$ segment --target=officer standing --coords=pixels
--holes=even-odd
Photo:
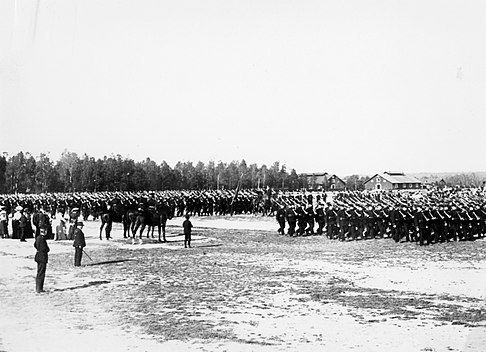
[[[192,226],[193,228],[191,221],[189,220],[190,216],[186,214],[185,219],[186,219],[183,223],[184,234],[185,238],[184,239],[184,245],[186,249],[188,247],[191,248],[191,242]]]
[[[35,260],[37,263],[36,289],[36,293],[40,293],[44,292],[44,284],[47,262],[48,264],[48,257],[49,247],[47,244],[46,237],[47,233],[45,230],[41,230],[40,235],[36,239],[34,243],[34,247],[38,250],[35,256]]]
[[[82,255],[83,253],[83,249],[86,245],[84,233],[83,234],[82,228],[85,224],[79,220],[76,224],[76,228],[74,230],[74,238],[73,247],[75,248],[75,252],[74,265],[75,267],[81,266]]]

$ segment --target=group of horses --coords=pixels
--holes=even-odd
[[[166,242],[166,234],[165,232],[167,220],[170,219],[180,212],[192,215],[200,215],[198,211],[185,204],[181,206],[164,202],[154,202],[149,204],[141,202],[140,203],[128,202],[98,202],[82,208],[81,212],[85,221],[90,215],[95,219],[100,218],[101,222],[100,231],[100,240],[102,239],[104,230],[107,238],[109,240],[113,222],[122,223],[124,238],[141,239],[145,234],[147,238],[155,238],[154,234],[156,229],[158,233],[158,240],[161,242]],[[249,201],[252,203],[250,207],[252,213],[266,215],[272,215],[278,207],[276,203],[266,198],[258,197]],[[238,209],[239,204],[244,209],[244,204],[234,203],[234,209],[231,209],[231,213],[246,213],[243,209]]]
[[[91,210],[91,214],[95,218],[99,217],[101,221],[100,231],[99,235],[101,241],[103,236],[103,229],[107,240],[111,238],[112,222],[122,223],[123,227],[123,234],[124,238],[132,238],[134,242],[137,237],[141,241],[145,233],[147,238],[155,238],[154,233],[157,228],[159,242],[166,242],[166,226],[167,220],[172,218],[172,214],[165,204],[143,205],[125,205],[120,203],[118,204],[108,205],[100,204],[100,206]]]

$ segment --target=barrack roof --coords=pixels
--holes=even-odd
[[[391,183],[393,184],[414,183],[422,183],[420,180],[413,176],[405,175],[406,174],[399,172],[401,173],[384,172],[386,173],[376,174],[365,182],[366,183],[377,176],[379,176]]]

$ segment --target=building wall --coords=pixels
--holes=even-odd
[[[346,186],[346,184],[342,181],[339,179],[330,177],[329,182],[328,190],[333,191],[333,190],[340,191],[345,190]]]
[[[388,181],[384,179],[381,176],[377,175],[379,176],[375,176],[371,179],[365,184],[365,189],[368,190],[375,190],[379,189],[383,190],[387,190],[398,189],[393,187],[393,184]]]
[[[307,182],[307,186],[308,188],[319,189],[325,189],[327,185],[327,174],[323,175],[306,175]]]

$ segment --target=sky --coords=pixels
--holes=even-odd
[[[422,172],[486,171],[485,145],[486,119],[486,2],[467,0],[381,0],[206,0],[2,0],[0,4],[0,151],[13,155],[21,151],[37,156],[47,152],[55,161],[64,150],[98,158],[117,154],[140,162],[148,157],[159,163],[196,162],[244,160],[249,164],[270,165],[277,161],[298,172],[326,172],[343,176],[354,174],[372,174],[385,171]]]

